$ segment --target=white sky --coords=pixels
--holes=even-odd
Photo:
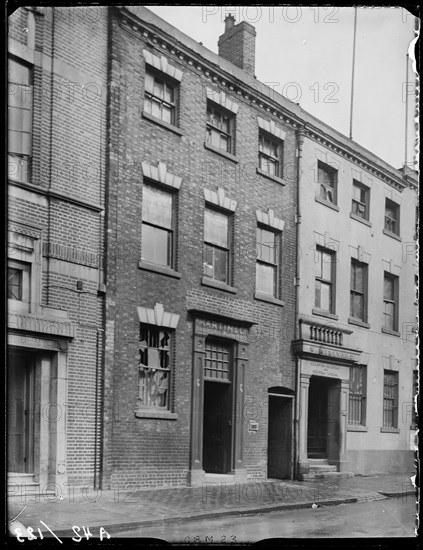
[[[237,23],[245,20],[256,27],[256,75],[259,81],[271,84],[275,90],[301,105],[305,110],[349,137],[354,8],[271,6],[248,7],[186,6],[145,6],[175,27],[217,54],[217,40],[224,31],[225,14],[234,13]],[[414,35],[414,17],[402,8],[387,7],[381,8],[358,7],[357,24],[353,128],[352,135],[354,140],[397,168],[403,166],[405,155],[406,54]],[[409,65],[408,147],[407,162],[412,162],[415,157],[415,74],[410,60]]]

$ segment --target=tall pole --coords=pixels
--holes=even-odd
[[[408,151],[407,152],[408,146],[408,84],[409,86],[408,77],[408,68],[409,62],[408,57],[408,53],[407,51],[406,58],[406,87],[405,110],[405,142],[404,165],[404,174],[406,174],[407,165],[407,161]]]
[[[352,140],[352,134],[353,112],[353,105],[354,87],[354,83],[355,61],[356,39],[357,16],[357,6],[354,9],[354,22],[353,45],[352,66],[351,89],[351,94],[350,117],[350,129],[349,136]]]

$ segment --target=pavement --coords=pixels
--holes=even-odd
[[[324,479],[304,482],[292,480],[267,480],[242,484],[204,483],[202,487],[184,487],[138,490],[131,484],[118,486],[113,490],[90,490],[86,487],[69,487],[61,494],[19,494],[9,497],[7,512],[9,530],[19,527],[24,538],[27,528],[31,526],[35,536],[64,538],[84,535],[83,527],[88,528],[95,539],[100,536],[101,527],[114,538],[121,532],[141,527],[220,517],[263,514],[270,511],[318,507],[391,498],[416,499],[416,494],[412,479],[413,473],[349,477],[351,478]],[[73,526],[80,527],[76,531]]]

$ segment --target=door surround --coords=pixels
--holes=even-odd
[[[203,412],[204,402],[206,343],[207,338],[217,338],[232,344],[233,348],[232,369],[233,399],[232,403],[233,411],[232,456],[233,474],[228,474],[228,479],[244,483],[247,479],[247,474],[244,464],[244,433],[243,418],[245,387],[245,371],[248,361],[248,347],[249,329],[254,323],[248,320],[235,319],[220,315],[198,310],[189,310],[193,320],[193,354],[191,423],[190,458],[189,480],[190,486],[201,486],[206,480],[206,473],[203,467],[203,436],[204,416]]]

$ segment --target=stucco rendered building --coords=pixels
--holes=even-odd
[[[138,488],[286,478],[309,479],[317,471],[336,471],[341,474],[404,471],[412,469],[413,451],[410,443],[415,355],[415,222],[417,183],[412,173],[397,170],[255,79],[255,27],[228,16],[215,54],[142,7],[20,9],[10,20],[9,167],[8,469],[11,492],[27,487],[64,493],[70,484],[104,488],[128,483]]]

